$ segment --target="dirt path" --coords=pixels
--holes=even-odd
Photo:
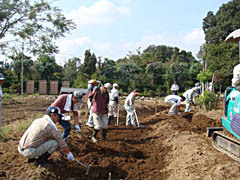
[[[227,156],[219,152],[212,147],[210,139],[205,137],[206,127],[211,126],[221,126],[219,119],[222,113],[222,110],[213,111],[208,113],[193,113],[185,114],[181,117],[167,114],[168,108],[164,103],[159,103],[157,108],[155,108],[155,102],[147,101],[137,101],[137,111],[141,125],[148,127],[144,129],[127,128],[124,124],[126,114],[122,107],[120,110],[120,126],[116,127],[110,125],[108,132],[108,137],[107,141],[100,141],[96,144],[87,142],[78,134],[73,129],[67,141],[72,151],[77,159],[86,164],[92,165],[89,175],[85,177],[85,170],[75,162],[70,162],[62,157],[60,152],[54,153],[50,159],[51,168],[47,170],[43,168],[37,168],[31,164],[27,164],[25,159],[17,152],[17,148],[18,142],[24,132],[15,133],[5,142],[0,142],[0,179],[60,179],[64,180],[69,179],[73,180],[76,179],[109,179],[109,173],[111,173],[111,179],[129,179],[174,180],[178,179],[191,180],[237,180],[240,176],[240,164],[231,159]],[[5,118],[12,122],[19,117],[17,112],[27,115],[22,118],[28,117],[29,113],[38,113],[45,110],[52,101],[51,98],[31,99],[21,100],[19,105],[16,102],[14,110],[11,103],[3,105]],[[83,132],[90,140],[91,132],[83,125]],[[6,118],[7,114],[11,113],[11,109],[15,111],[16,115]],[[84,115],[81,115],[81,121],[85,120]],[[32,103],[25,104],[30,100]],[[62,127],[58,126],[61,132]]]

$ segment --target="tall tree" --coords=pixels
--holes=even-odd
[[[59,38],[64,36],[66,33],[75,28],[75,24],[70,20],[66,19],[64,15],[61,12],[61,10],[55,7],[51,7],[49,3],[45,0],[37,0],[33,1],[29,0],[1,0],[0,7],[0,47],[11,47],[16,50],[15,42],[14,44],[9,43],[7,40],[11,39],[15,41],[24,42],[28,51],[36,54],[39,53],[57,53],[57,48],[55,44],[55,40]]]
[[[86,50],[85,53],[84,60],[83,69],[83,73],[85,73],[85,74],[88,78],[92,78],[91,77],[96,71],[97,58],[96,57],[94,53],[91,54],[90,50]]]
[[[208,12],[207,16],[203,19],[203,29],[205,33],[206,44],[207,43],[212,43],[217,44],[224,40],[231,32],[239,28],[240,28],[240,20],[239,22],[240,16],[240,1],[238,0],[234,0],[222,5],[217,12],[215,16],[212,11]]]
[[[50,56],[44,55],[39,57],[36,63],[36,68],[40,75],[40,78],[46,80],[54,80],[58,79],[59,75],[60,72],[61,74],[62,68],[62,67],[57,64],[55,58]]]

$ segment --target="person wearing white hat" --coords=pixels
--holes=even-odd
[[[183,93],[184,98],[185,96],[185,101],[186,105],[185,112],[190,112],[191,110],[191,101],[194,105],[193,98],[194,96],[198,95],[198,88],[196,87],[189,89]]]
[[[124,106],[125,109],[127,113],[126,120],[126,126],[127,126],[131,125],[135,127],[136,126],[135,119],[135,113],[134,115],[135,107],[135,98],[138,94],[139,96],[139,91],[136,89],[128,95],[125,101]]]
[[[2,123],[2,100],[3,96],[2,87],[4,79],[5,79],[3,74],[1,72],[0,75],[0,129],[2,125],[1,121]]]
[[[103,86],[104,87],[97,87],[99,86],[94,87],[93,91],[87,96],[90,98],[92,98],[92,103],[93,118],[94,124],[92,140],[95,144],[98,141],[97,136],[98,133],[101,129],[102,131],[102,139],[105,140],[106,140],[107,135],[108,123],[108,117],[107,115],[108,111],[109,95],[110,83],[108,83]]]
[[[87,101],[89,112],[89,117],[86,123],[86,125],[90,127],[91,128],[95,127],[94,126],[93,120],[92,105],[92,98],[88,98],[88,103]],[[98,82],[94,79],[90,80],[88,82],[88,94],[89,94],[93,91],[94,87],[99,85],[100,83]]]
[[[118,89],[119,88],[118,84],[114,83],[113,86],[113,88],[109,94],[110,101],[109,102],[109,112],[108,116],[109,118],[109,122],[110,124],[113,118],[114,121],[116,126],[117,121],[118,109],[118,98],[119,94]]]

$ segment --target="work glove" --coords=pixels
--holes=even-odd
[[[61,119],[65,121],[68,121],[72,118],[69,116],[62,115],[62,118]]]
[[[80,126],[78,124],[76,125],[75,126],[77,132],[81,132]]]
[[[97,92],[99,89],[98,85],[97,87],[96,85],[93,89],[94,92]]]
[[[72,161],[74,161],[75,160],[73,155],[70,151],[67,155],[67,158]]]

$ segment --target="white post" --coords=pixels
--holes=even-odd
[[[23,95],[23,67],[24,53],[24,41],[22,44],[22,56],[21,69],[21,95]]]

